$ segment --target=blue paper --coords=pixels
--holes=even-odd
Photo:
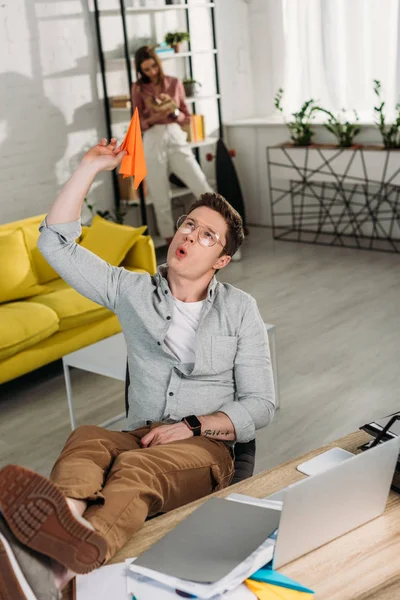
[[[272,561],[251,575],[250,579],[294,590],[307,593],[313,594],[316,593],[312,590],[303,586],[297,582],[276,571],[272,567]]]

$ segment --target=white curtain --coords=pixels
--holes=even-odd
[[[313,98],[329,110],[338,111],[343,108],[357,110],[363,119],[372,119],[376,97],[373,91],[373,79],[381,80],[383,94],[389,114],[399,100],[400,58],[399,30],[400,0],[282,0],[284,52],[284,72],[282,84],[284,91],[284,109],[290,113],[297,110],[306,99]]]

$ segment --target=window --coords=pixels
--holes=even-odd
[[[383,98],[386,102],[388,117],[399,99],[399,19],[399,0],[282,0],[284,52],[284,77],[282,83],[285,92],[283,105],[286,113],[296,111],[304,101],[312,97],[328,110],[337,111],[343,108],[356,109],[362,120],[372,121],[376,97],[373,91],[373,78],[381,81]]]

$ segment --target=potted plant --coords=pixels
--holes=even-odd
[[[399,134],[400,130],[400,103],[396,104],[397,115],[395,121],[389,126],[386,122],[386,118],[384,112],[385,101],[381,101],[381,84],[379,80],[373,80],[374,86],[374,91],[380,102],[379,106],[375,106],[374,109],[377,115],[378,119],[377,125],[382,136],[383,143],[385,148],[400,148],[400,138]]]
[[[191,97],[195,96],[196,92],[196,85],[201,86],[201,83],[194,79],[185,79],[183,80],[183,84],[185,92],[186,97]]]
[[[312,99],[304,102],[299,112],[292,114],[293,120],[287,123],[285,116],[284,119],[286,124],[289,129],[293,143],[297,146],[309,146],[311,143],[312,137],[314,133],[311,127],[311,122],[314,117],[314,113],[318,110],[314,100]],[[275,106],[284,116],[284,113],[281,102],[283,97],[284,90],[281,87],[276,94],[274,101]]]
[[[328,119],[327,123],[324,123],[324,127],[336,137],[339,147],[346,148],[353,146],[353,138],[360,132],[361,128],[358,124],[359,118],[357,113],[354,109],[355,123],[348,122],[350,121],[345,118],[345,109],[342,109],[341,116],[336,116],[331,112],[321,107],[317,107],[317,110],[328,115]]]
[[[84,203],[87,208],[91,214],[93,219],[94,215],[98,215],[103,218],[110,221],[114,222],[118,224],[124,224],[124,219],[127,213],[122,211],[120,207],[113,212],[107,210],[101,211],[103,210],[96,210],[95,205],[89,203],[87,198],[84,198]]]
[[[181,43],[185,41],[190,41],[190,34],[186,31],[184,32],[170,32],[165,35],[165,42],[172,47],[176,53],[180,52]]]

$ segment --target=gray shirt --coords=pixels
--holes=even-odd
[[[127,345],[130,378],[128,428],[134,429],[144,425],[149,421],[177,422],[187,415],[205,415],[221,411],[229,417],[234,425],[238,442],[245,442],[254,438],[256,429],[267,426],[273,417],[275,406],[273,378],[269,350],[263,323],[254,298],[229,284],[220,283],[214,277],[209,285],[196,336],[195,365],[182,364],[164,343],[173,310],[173,300],[167,279],[167,265],[160,267],[156,275],[134,273],[120,267],[112,266],[75,242],[81,233],[80,221],[48,226],[45,220],[40,227],[39,249],[49,263],[65,281],[83,295],[108,308],[118,316]]]

